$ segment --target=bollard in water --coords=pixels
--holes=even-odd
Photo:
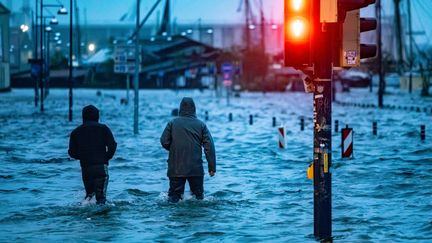
[[[335,120],[335,133],[338,133],[339,127],[339,121],[337,120]]]
[[[275,127],[276,127],[276,117],[273,117],[272,120],[272,126]]]
[[[304,120],[303,116],[300,120],[300,130],[303,131],[304,131]]]
[[[249,115],[249,124],[252,125],[253,125],[253,116],[251,115]]]
[[[205,111],[205,120],[208,121],[209,119],[208,111]]]
[[[278,145],[280,149],[284,149],[286,145],[285,136],[285,128],[282,126],[278,128],[278,136],[279,138]]]
[[[101,96],[102,94],[102,92],[98,90],[96,93],[97,96]]]
[[[420,108],[418,106],[416,110],[418,112],[420,112]]]
[[[171,115],[172,116],[178,116],[179,114],[179,110],[176,108],[172,110]]]
[[[421,127],[420,136],[421,136],[421,140],[425,140],[426,135],[425,126],[426,125],[421,125],[420,129]]]
[[[346,125],[346,128],[342,129],[341,132],[341,149],[342,151],[341,152],[342,158],[352,158],[353,156],[353,129],[348,127],[348,125]]]
[[[232,113],[229,113],[229,120],[230,122],[233,121],[233,117]]]
[[[372,125],[373,133],[373,135],[377,135],[377,123],[375,120]]]
[[[127,105],[128,104],[128,100],[125,98],[121,98],[120,100],[120,104],[125,105]]]

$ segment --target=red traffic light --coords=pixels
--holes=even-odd
[[[366,7],[371,4],[373,4],[377,1],[375,0],[338,0],[338,19],[340,22],[344,22],[346,16],[346,12],[361,8]]]
[[[377,47],[376,45],[368,44],[360,44],[360,57],[361,59],[366,58],[372,58],[376,56],[377,51]]]
[[[338,9],[344,9],[345,11],[349,11],[362,8],[367,6],[376,2],[376,0],[338,0]]]
[[[364,32],[372,30],[375,30],[377,27],[377,22],[375,18],[360,18],[360,32]]]
[[[284,10],[285,16],[284,26],[285,35],[284,33],[285,45],[285,65],[288,66],[298,67],[310,64],[310,50],[311,34],[313,19],[311,8],[312,0],[285,0]]]

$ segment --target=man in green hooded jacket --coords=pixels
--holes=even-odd
[[[208,171],[210,176],[214,176],[216,172],[216,159],[214,143],[211,135],[205,123],[196,118],[196,110],[194,102],[192,98],[186,97],[182,99],[180,106],[179,116],[168,123],[161,136],[160,140],[162,147],[169,151],[168,166],[167,175],[170,181],[170,186],[168,194],[170,202],[178,202],[183,196],[185,184],[188,181],[192,193],[198,200],[203,199],[204,195],[203,182],[204,172],[202,156],[202,147],[204,151],[208,165]]]

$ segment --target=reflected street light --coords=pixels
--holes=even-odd
[[[91,43],[88,45],[88,49],[90,52],[94,52],[96,48],[95,44]]]
[[[63,6],[58,10],[57,14],[62,15],[67,15],[68,13],[67,9]]]
[[[53,17],[50,21],[50,24],[53,25],[58,25],[58,21],[57,18]]]
[[[21,31],[23,32],[27,32],[29,30],[29,26],[25,24],[22,24],[20,27]]]

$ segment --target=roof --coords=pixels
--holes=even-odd
[[[2,15],[6,15],[11,13],[9,9],[7,8],[0,2],[0,14]]]
[[[86,63],[90,64],[94,64],[103,63],[113,58],[112,51],[106,48],[100,50],[88,59]]]

